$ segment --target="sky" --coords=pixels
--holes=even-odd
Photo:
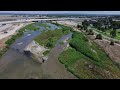
[[[0,11],[0,13],[19,13],[22,14],[20,13],[25,14],[109,14],[120,15],[120,11]]]

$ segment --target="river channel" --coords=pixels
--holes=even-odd
[[[51,51],[48,58],[48,61],[44,62],[46,63],[42,65],[36,62],[31,58],[26,56],[23,52],[24,48],[37,36],[40,35],[43,30],[45,30],[45,27],[39,26],[36,24],[34,25],[40,28],[38,29],[40,30],[35,31],[27,30],[22,37],[16,40],[15,43],[13,43],[8,51],[1,57],[0,62],[0,79],[30,79],[34,78],[39,79],[54,78],[54,74],[53,72],[55,71],[48,70],[48,68],[51,64],[48,63],[50,57],[51,60],[51,58],[55,60],[57,60],[58,55],[63,51],[66,46],[67,48],[67,42],[63,44],[62,46],[59,42],[63,41],[69,38],[71,38],[72,34],[72,33],[69,34],[61,37],[57,42],[56,45]],[[55,78],[75,78],[75,77],[69,74],[67,76],[67,71],[64,70],[63,74],[63,76],[65,71],[66,77],[62,76],[63,77],[59,77],[59,75],[56,75]],[[50,27],[50,30],[54,30],[58,28],[61,28],[53,24],[49,23],[46,24]],[[50,72],[46,72],[49,71],[53,74],[47,74]],[[56,63],[51,63],[54,64]],[[61,69],[61,66],[60,67]],[[56,69],[57,71],[57,68]]]

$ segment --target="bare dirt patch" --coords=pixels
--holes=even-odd
[[[0,40],[0,50],[5,47],[5,42],[12,36],[7,36],[9,37],[6,37]]]
[[[95,41],[99,46],[100,44],[100,48],[101,46],[102,48],[108,55],[112,60],[118,62],[116,63],[120,63],[120,46],[116,44],[114,45],[110,45],[110,41],[104,40],[106,39],[100,40],[94,38],[96,37],[92,36],[88,36],[91,37],[89,38]]]

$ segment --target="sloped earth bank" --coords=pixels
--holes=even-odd
[[[116,44],[112,45],[110,45],[110,41],[104,40],[106,39],[101,40],[97,40],[97,38],[95,41],[95,36],[88,36],[92,39],[104,49],[104,50],[112,60],[120,64],[120,46]]]

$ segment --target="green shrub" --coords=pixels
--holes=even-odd
[[[88,35],[94,35],[94,33],[92,29],[88,30]]]
[[[47,51],[43,52],[43,55],[47,55],[50,51],[51,50],[45,50]]]
[[[112,39],[110,42],[110,45],[114,45],[114,41]]]
[[[102,40],[102,35],[100,34],[99,33],[96,37],[96,39],[98,39]]]

